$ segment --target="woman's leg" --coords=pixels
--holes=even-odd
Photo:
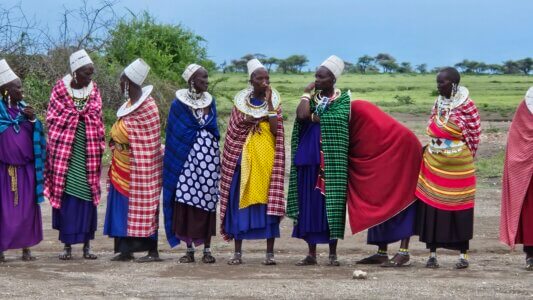
[[[340,264],[337,258],[337,254],[336,249],[337,251],[337,246],[338,240],[335,240],[329,243],[329,265],[332,266],[340,266]]]
[[[234,244],[234,253],[232,257],[228,262],[229,265],[238,265],[242,264],[242,240],[239,240],[235,239]]]
[[[263,262],[264,265],[276,265],[276,263],[274,259],[274,250],[275,238],[269,238],[268,240],[267,238],[267,243],[266,256],[264,261]]]
[[[295,264],[298,266],[315,265],[317,264],[316,255],[316,244],[308,243],[308,255],[302,260]]]
[[[207,263],[215,263],[216,261],[216,260],[212,255],[210,247],[211,237],[210,235],[205,241],[204,244],[204,248],[203,253],[202,262]]]

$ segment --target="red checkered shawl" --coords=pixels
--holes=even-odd
[[[246,139],[251,130],[257,123],[259,119],[251,120],[245,120],[245,115],[239,111],[234,106],[230,119],[226,134],[221,167],[220,196],[220,208],[221,224],[220,228],[222,237],[227,241],[232,239],[224,232],[224,220],[229,199],[230,189],[232,178]],[[276,134],[274,162],[269,190],[269,198],[267,206],[267,215],[284,216],[285,212],[284,184],[285,162],[284,130],[281,104],[277,110],[278,125]]]
[[[77,111],[74,103],[68,92],[63,80],[58,80],[52,91],[46,117],[48,129],[47,144],[47,153],[45,165],[45,195],[49,200],[52,207],[59,209],[61,205],[61,200],[64,190],[69,158],[79,120],[82,119],[86,125],[86,135],[87,179],[91,189],[93,205],[97,206],[100,200],[100,181],[102,156],[105,148],[105,135],[102,117],[102,105],[100,93],[95,82],[83,111]]]
[[[522,101],[515,114],[508,133],[508,137],[502,182],[501,218],[500,219],[500,241],[514,248],[521,214],[524,201],[529,187],[533,182],[533,115],[528,109],[525,101]]]
[[[477,108],[472,100],[469,97],[465,102],[451,111],[450,119],[461,129],[464,140],[471,152],[474,158],[480,141],[481,130],[480,117]],[[430,123],[436,115],[437,102],[435,102],[432,111],[428,124]]]
[[[161,147],[161,134],[160,121],[158,109],[154,99],[149,97],[141,106],[131,113],[123,117],[123,120],[128,132],[128,136],[130,147],[130,172],[131,177],[128,207],[128,216],[127,235],[131,237],[149,237],[155,234],[158,228],[159,205],[162,182],[162,161],[163,153]]]

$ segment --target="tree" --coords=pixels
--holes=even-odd
[[[533,68],[533,59],[529,57],[527,58],[526,58],[516,61],[516,65],[518,69],[524,73],[524,75],[529,75],[529,74]]]
[[[512,60],[507,60],[509,61],[505,61],[502,66],[502,70],[504,74],[515,74],[520,72],[517,62],[516,62]]]
[[[363,74],[367,72],[368,68],[373,64],[374,60],[374,58],[368,55],[365,55],[358,58],[356,65],[358,71]]]
[[[488,64],[487,66],[487,70],[488,70],[490,74],[498,74],[502,72],[502,66],[498,64]]]
[[[427,64],[423,63],[418,65],[414,68],[421,74],[426,74],[427,72]]]
[[[412,63],[406,62],[402,62],[398,68],[397,71],[400,73],[412,73],[413,71],[411,64]]]
[[[376,61],[378,65],[382,67],[384,73],[391,73],[397,70],[399,67],[396,62],[396,59],[390,55],[385,53],[378,53],[380,54],[376,55],[375,60]]]
[[[274,57],[270,57],[263,59],[262,63],[267,69],[269,73],[273,67],[273,66],[278,64],[279,59],[278,59]]]
[[[179,25],[170,25],[157,23],[154,18],[145,12],[138,17],[133,17],[130,21],[125,20],[121,21],[110,33],[110,40],[105,50],[109,61],[125,66],[138,57],[142,57],[151,67],[152,73],[157,75],[162,79],[170,79],[176,81],[181,80],[181,73],[189,63],[197,63],[208,69],[215,69],[215,63],[207,58],[207,51],[204,45],[206,41],[201,37]]]

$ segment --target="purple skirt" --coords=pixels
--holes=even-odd
[[[412,236],[415,230],[416,213],[417,209],[417,203],[415,202],[399,213],[385,222],[368,229],[367,244],[376,245],[393,243]]]
[[[302,127],[300,141],[294,159],[294,164],[297,170],[297,182],[299,213],[297,222],[293,229],[292,237],[300,238],[311,244],[329,243],[334,242],[330,238],[325,201],[325,197],[316,186],[320,165],[320,125],[317,123],[305,123]]]
[[[73,244],[84,243],[94,239],[96,228],[97,230],[97,208],[93,205],[92,201],[87,201],[68,194],[64,194],[60,209],[52,208],[52,225],[53,229],[59,230],[59,240],[65,244]]]
[[[224,222],[224,226],[225,232],[233,238],[237,240],[267,239],[280,237],[279,223],[281,219],[277,216],[267,215],[267,205],[257,204],[239,210],[240,192],[240,178],[241,170],[240,163],[237,166],[233,176],[230,188],[229,202]]]

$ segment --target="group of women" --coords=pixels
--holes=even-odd
[[[417,234],[430,252],[426,267],[439,268],[435,249],[444,248],[460,251],[455,268],[468,268],[467,252],[473,235],[474,201],[476,186],[474,160],[481,132],[479,115],[466,87],[460,85],[460,75],[454,68],[444,68],[437,75],[438,96],[426,129],[431,142],[423,147],[411,131],[369,102],[351,99],[350,92],[337,89],[335,83],[343,73],[344,61],[332,55],[317,68],[314,81],[306,87],[298,105],[292,136],[288,195],[285,199],[285,142],[281,96],[271,85],[268,71],[256,58],[248,61],[249,86],[236,94],[228,123],[222,155],[219,146],[220,136],[215,98],[208,92],[208,71],[197,64],[188,65],[182,75],[188,87],[177,91],[168,116],[165,146],[161,145],[159,112],[150,85],[142,87],[151,67],[139,58],[125,68],[120,77],[120,87],[126,101],[120,108],[109,135],[112,158],[108,176],[108,197],[103,233],[114,239],[114,261],[134,261],[134,252],[148,252],[138,262],[159,262],[158,241],[159,207],[162,194],[165,232],[171,248],[184,241],[187,248],[179,263],[195,262],[195,248],[203,244],[202,263],[216,262],[210,250],[211,240],[216,234],[217,206],[220,202],[220,232],[225,241],[234,240],[234,253],[227,263],[234,266],[243,263],[243,240],[266,240],[265,265],[275,265],[274,244],[280,233],[280,221],[286,215],[294,221],[292,236],[307,241],[308,253],[297,265],[315,265],[317,244],[329,244],[328,265],[338,266],[337,241],[344,237],[347,206],[352,233],[368,230],[368,243],[378,247],[378,252],[357,262],[363,264],[380,264],[386,268],[409,265],[409,238]],[[5,261],[4,250],[22,248],[22,260],[35,260],[29,248],[43,240],[40,204],[46,197],[52,205],[52,223],[65,247],[59,259],[72,260],[72,244],[83,244],[83,259],[97,259],[90,247],[96,228],[105,137],[100,93],[93,79],[94,66],[87,52],[80,50],[70,56],[70,73],[55,83],[46,115],[47,137],[33,109],[23,101],[22,82],[5,61],[0,60],[0,261]],[[510,245],[524,243],[527,269],[533,270],[533,190],[532,186],[533,94],[531,89],[517,112],[510,131],[504,178],[501,240]],[[400,249],[391,259],[388,255],[387,245],[401,240]]]

